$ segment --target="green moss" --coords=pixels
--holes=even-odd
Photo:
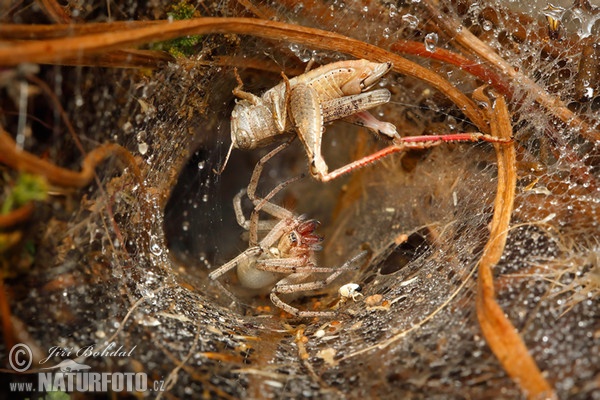
[[[200,41],[202,37],[199,35],[191,35],[163,42],[155,43],[150,47],[154,50],[159,50],[166,51],[175,57],[188,57],[195,53],[195,47]],[[200,16],[195,7],[186,0],[183,0],[171,6],[171,10],[166,14],[171,18],[175,20],[181,20],[194,18]]]
[[[15,184],[8,194],[0,210],[0,213],[5,214],[9,213],[12,210],[34,200],[41,201],[46,200],[48,188],[45,178],[41,176],[28,174],[25,173],[20,175]]]
[[[195,15],[196,11],[195,7],[189,4],[187,0],[183,0],[178,3],[171,6],[171,11],[166,14],[176,20],[181,20],[193,18]]]

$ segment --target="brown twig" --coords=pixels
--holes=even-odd
[[[494,144],[497,153],[498,171],[498,183],[490,236],[478,265],[478,286],[476,306],[479,323],[488,344],[510,377],[518,383],[529,398],[540,398],[555,397],[553,390],[540,371],[519,334],[496,301],[492,269],[498,263],[505,247],[514,200],[516,184],[516,153],[513,144]],[[486,102],[493,136],[509,139],[513,135],[507,106],[504,97],[498,96],[492,105],[481,89],[474,93],[474,98]]]
[[[0,215],[0,228],[8,228],[25,221],[29,219],[34,209],[33,202],[28,202],[22,206],[6,214]]]
[[[72,18],[65,10],[56,0],[38,0],[40,7],[48,17],[50,17],[54,22],[59,23],[64,23],[64,24],[72,22]]]
[[[28,152],[24,151],[18,149],[15,142],[12,138],[4,129],[0,128],[0,161],[14,169],[30,173],[44,176],[52,184],[65,187],[83,187],[89,184],[94,177],[94,169],[100,162],[112,154],[116,154],[127,161],[129,165],[138,167],[133,157],[129,151],[119,145],[110,143],[102,145],[88,153],[83,162],[81,172],[76,172],[63,168],[59,167]]]
[[[391,45],[391,49],[400,53],[416,55],[425,58],[441,61],[458,67],[462,70],[480,79],[483,83],[488,84],[495,88],[499,93],[509,98],[512,98],[513,92],[509,84],[505,79],[476,60],[472,60],[454,52],[441,48],[437,48],[433,51],[429,51],[423,43],[403,40],[399,40]]]
[[[43,176],[52,184],[59,186],[80,188],[88,185],[95,177],[95,167],[106,158],[114,154],[120,157],[131,169],[143,193],[147,193],[141,176],[141,172],[132,154],[125,148],[117,144],[110,143],[99,146],[87,154],[83,160],[81,172],[72,171],[55,165],[28,152],[18,149],[14,140],[6,131],[0,128],[0,162],[5,164],[14,169]],[[150,213],[150,208],[142,203],[142,210],[144,214],[143,223],[147,225],[151,222]],[[123,243],[123,238],[113,216],[110,206],[108,212],[119,240]],[[145,234],[142,240],[145,246],[148,246],[148,239]]]
[[[61,65],[82,66],[89,66],[113,68],[159,68],[167,63],[176,61],[175,57],[164,51],[146,50],[136,50],[130,49],[128,50],[120,50],[112,51],[102,54],[89,55],[85,54],[71,58],[63,59],[56,63]]]
[[[100,23],[86,23],[84,24],[52,24],[48,25],[16,24],[0,24],[0,37],[2,41],[13,40],[37,40],[57,38],[62,38],[106,32],[106,24]],[[134,27],[149,26],[162,22],[162,21],[118,21],[109,23],[114,32],[121,31],[125,31]]]
[[[0,275],[0,317],[2,321],[2,329],[5,347],[7,349],[11,349],[16,343],[15,335],[13,325],[11,319],[11,315],[12,315],[10,306],[4,283],[4,278]]]

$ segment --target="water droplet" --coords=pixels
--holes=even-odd
[[[417,28],[419,21],[419,19],[415,16],[411,14],[407,14],[402,17],[402,21],[407,24],[409,28],[413,28],[411,29]]]
[[[397,13],[398,15],[397,9],[395,5],[391,4],[389,10],[389,17],[392,18],[396,17]]]
[[[455,118],[451,116],[448,116],[446,120],[449,130],[455,130],[457,127],[457,122]]]
[[[182,224],[182,230],[184,231],[188,231],[190,226],[190,225],[189,221],[184,221]]]
[[[388,38],[390,37],[390,30],[389,28],[385,28],[383,32],[383,37],[387,39]]]
[[[303,62],[308,62],[313,56],[313,52],[310,51],[302,47],[297,44],[290,44],[289,49]]]
[[[557,32],[559,28],[562,17],[565,11],[565,9],[561,7],[556,7],[551,4],[548,4],[545,9],[542,10],[542,14],[545,15],[551,32]]]
[[[438,36],[437,34],[432,32],[432,33],[427,34],[425,37],[424,43],[425,43],[426,50],[433,53],[438,42]]]
[[[144,155],[147,153],[148,149],[148,144],[144,142],[142,142],[138,144],[138,150],[140,153],[140,154]]]
[[[485,31],[489,31],[493,28],[493,24],[489,20],[485,20],[483,23],[482,28]]]
[[[133,130],[133,126],[131,122],[129,121],[128,121],[123,124],[122,129],[124,132],[128,134],[132,132]]]
[[[559,21],[561,20],[566,10],[564,8],[555,6],[549,3],[548,4],[542,11],[542,14],[547,17],[549,17]]]
[[[572,13],[574,18],[580,21],[581,26],[578,30],[578,34],[581,39],[588,37],[592,34],[592,29],[597,20],[600,19],[600,13],[596,14],[593,14],[586,10],[579,8],[573,8]]]
[[[157,244],[156,238],[152,237],[150,243],[150,251],[153,255],[158,256],[160,256],[162,253],[162,249],[158,242]]]
[[[136,322],[144,326],[157,326],[161,325],[161,322],[157,319],[153,317],[146,315],[144,317],[136,319]]]
[[[200,161],[198,164],[198,168],[199,170],[203,170],[205,168],[206,164],[206,162],[204,161]]]
[[[369,10],[370,9],[366,6],[364,6],[362,10],[364,13],[367,13]]]

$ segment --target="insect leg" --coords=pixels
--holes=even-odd
[[[236,97],[247,100],[252,104],[255,105],[260,103],[260,98],[257,96],[251,93],[243,91],[243,83],[239,74],[237,68],[234,68],[234,74],[238,85],[234,88],[232,92]]]
[[[390,123],[380,121],[365,110],[367,110],[389,102],[391,95],[387,89],[380,89],[372,91],[366,92],[355,95],[341,97],[326,101],[322,103],[322,107],[323,119],[325,123],[340,119],[353,124],[366,127],[378,134],[384,135],[390,138],[400,138],[394,125]]]
[[[388,155],[412,149],[424,149],[440,145],[445,142],[470,142],[483,141],[495,143],[510,143],[511,140],[502,139],[476,132],[474,133],[464,133],[441,135],[432,135],[405,137],[394,141],[394,144],[330,172],[318,178],[324,182],[335,179],[347,173],[379,161]]]
[[[321,105],[317,91],[313,88],[305,84],[297,84],[291,90],[291,95],[289,107],[290,118],[293,124],[299,138],[303,144],[309,160],[310,171],[313,176],[319,176],[327,174],[328,168],[322,156],[321,151],[323,128],[324,121],[321,109]]]

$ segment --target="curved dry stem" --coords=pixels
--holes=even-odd
[[[57,23],[68,23],[72,22],[71,15],[67,14],[64,8],[55,0],[38,0],[39,5],[44,13],[52,20]]]
[[[131,23],[131,29],[118,31],[111,23],[103,24],[89,24],[93,30],[104,28],[105,32],[73,37],[27,42],[0,48],[0,64],[9,66],[25,62],[53,63],[65,58],[73,59],[82,53],[99,53],[154,41],[161,41],[187,35],[226,33],[246,34],[269,39],[277,38],[321,49],[342,52],[358,58],[366,58],[373,61],[385,62],[389,61],[394,64],[394,71],[420,79],[430,84],[453,101],[482,132],[489,133],[489,128],[483,116],[472,100],[439,75],[423,67],[400,56],[373,45],[345,36],[323,30],[278,22],[247,18],[200,18],[173,22],[159,21],[152,25]],[[62,25],[56,29],[65,30]]]
[[[3,334],[4,343],[7,349],[11,348],[17,343],[16,336],[14,331],[14,327],[11,320],[12,314],[8,295],[7,297],[6,289],[4,283],[4,278],[0,275],[0,316]]]
[[[7,228],[28,220],[32,213],[34,209],[33,202],[28,202],[22,206],[6,214],[0,216],[0,228]]]
[[[59,167],[28,152],[19,150],[15,142],[12,138],[4,129],[0,128],[0,161],[13,169],[43,176],[52,184],[59,186],[80,188],[88,185],[94,177],[94,172],[95,168],[99,163],[112,154],[116,154],[127,162],[129,166],[135,167],[134,172],[137,166],[133,157],[129,151],[119,145],[110,143],[102,145],[88,153],[82,163],[82,169],[80,173]],[[136,175],[142,178],[138,168]]]
[[[137,50],[130,49],[126,50],[121,50],[111,51],[104,54],[83,55],[75,57],[60,60],[59,65],[82,66],[90,66],[110,68],[147,68],[152,69],[161,67],[170,62],[175,62],[175,57],[163,51],[147,50]]]
[[[518,383],[529,398],[542,398],[555,397],[553,390],[540,371],[519,334],[496,301],[492,269],[499,261],[503,253],[508,233],[515,195],[516,181],[516,153],[513,144],[494,144],[496,150],[498,166],[498,183],[490,236],[478,265],[478,285],[476,306],[479,323],[488,344],[510,377]],[[474,93],[474,98],[486,103],[493,135],[509,139],[512,135],[509,113],[504,97],[500,96],[492,102],[483,94],[483,90],[479,90]]]
[[[86,23],[84,24],[52,24],[46,25],[38,24],[34,25],[30,24],[0,24],[0,37],[3,40],[36,40],[56,38],[64,38],[89,34],[107,32],[106,24],[102,23]],[[126,30],[136,27],[156,25],[162,21],[117,21],[109,23],[114,32]]]
[[[76,172],[60,167],[33,154],[19,149],[13,139],[4,129],[0,128],[0,162],[5,164],[14,169],[38,175],[44,176],[48,182],[54,185],[65,187],[81,188],[86,186],[94,179],[96,166],[106,158],[114,154],[118,156],[130,167],[140,187],[142,193],[146,193],[146,189],[142,179],[140,170],[132,154],[126,149],[118,144],[108,143],[100,146],[88,153],[83,160],[81,172]],[[144,223],[149,224],[151,220],[149,207],[142,205],[142,211],[144,215]],[[112,215],[112,209],[108,208],[109,215],[119,239],[123,244],[123,239]],[[145,235],[144,237],[146,247],[148,244]]]
[[[514,94],[508,82],[485,65],[454,52],[441,48],[436,48],[435,51],[428,51],[424,43],[404,40],[399,40],[392,44],[390,48],[395,51],[406,54],[410,54],[425,58],[444,62],[455,66],[479,79],[483,82],[492,86],[500,93],[504,95],[510,99]]]

